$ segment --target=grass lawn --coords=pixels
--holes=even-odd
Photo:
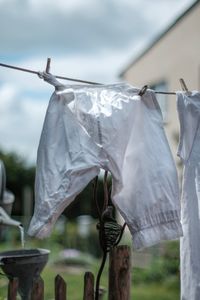
[[[170,289],[164,285],[157,284],[153,283],[155,284],[137,285],[133,287],[132,286],[131,296],[131,300],[133,299],[138,300],[178,300],[180,299],[179,295],[179,291],[171,289]]]

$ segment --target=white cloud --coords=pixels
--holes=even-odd
[[[21,91],[16,89],[9,85],[2,85],[0,91],[0,113],[1,117],[0,128],[0,148],[10,151],[17,151],[20,155],[24,156],[27,161],[31,162],[35,161],[38,143],[43,122],[46,108],[47,106],[47,102],[38,103],[32,99],[27,98],[22,96]]]
[[[100,2],[99,1],[87,0],[67,0],[69,1],[61,0],[56,0],[58,1],[50,0],[42,0],[44,1],[36,0],[29,0],[28,2],[31,9],[41,10],[42,9],[46,9],[48,6],[50,10],[52,10],[63,11],[69,13],[79,10],[89,10],[89,11],[94,7],[96,8]]]
[[[115,51],[115,49],[125,49],[138,40],[141,36],[145,38],[154,34],[161,24],[166,24],[177,12],[178,8],[191,2],[190,0],[162,1],[149,1],[145,0],[137,1],[131,1],[101,0],[95,1],[91,0],[61,1],[30,1],[15,0],[4,3],[0,3],[0,15],[1,29],[0,36],[1,44],[0,53],[4,54],[19,53],[35,55],[39,53],[46,56],[56,53],[65,53],[66,55],[70,53],[81,53],[81,54],[94,52],[98,53],[105,48]]]
[[[117,80],[117,75],[124,67],[142,48],[148,42],[193,1],[187,0],[156,0],[152,1],[146,0],[95,0],[56,0],[0,0],[0,25],[2,29],[0,33],[1,44],[0,49],[0,62],[17,65],[39,71],[44,71],[46,64],[46,57],[52,57],[51,72],[54,74],[94,81],[105,83],[109,83]],[[30,161],[35,161],[36,153],[48,100],[53,89],[35,75],[2,68],[0,80],[0,146],[8,150],[15,150],[25,156]]]
[[[13,101],[14,95],[15,97],[16,92],[15,88],[11,85],[9,84],[5,84],[0,90],[0,113],[2,116],[6,114],[12,107]]]

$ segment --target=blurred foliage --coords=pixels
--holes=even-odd
[[[15,196],[15,200],[13,208],[13,214],[16,215],[21,215],[22,213],[22,203],[23,191],[26,186],[29,186],[33,191],[34,183],[35,171],[35,167],[33,166],[29,166],[25,160],[25,159],[21,157],[17,154],[13,152],[7,153],[6,153],[1,150],[0,151],[0,158],[3,162],[5,166],[6,172],[6,188],[13,192]]]
[[[133,279],[134,283],[164,283],[168,286],[179,290],[179,263],[180,265],[179,256],[179,241],[173,241],[164,243],[160,254],[159,255],[155,255],[149,267],[144,269],[134,268],[133,273]]]
[[[92,180],[87,186],[76,198],[65,210],[65,216],[69,219],[73,219],[78,216],[81,215],[89,215],[93,217],[93,218],[97,218],[98,216],[98,211],[96,203],[94,199],[93,192],[93,187],[94,183]],[[99,176],[97,190],[97,199],[100,210],[102,210],[103,206],[104,199],[103,180],[102,176]],[[111,177],[108,177],[108,190],[112,189],[111,188]],[[112,205],[111,201],[109,199],[109,205]]]
[[[55,226],[50,238],[49,239],[51,244],[56,244],[66,249],[76,249],[85,253],[89,253],[95,257],[100,257],[102,253],[99,244],[98,232],[96,228],[97,219],[93,219],[90,225],[89,226],[89,231],[87,236],[82,236],[80,232],[78,230],[78,226],[75,218],[74,221],[73,221],[65,219],[62,230],[59,225],[59,229]],[[64,219],[64,216],[62,216],[62,219]],[[59,219],[58,221],[57,225],[59,223]]]

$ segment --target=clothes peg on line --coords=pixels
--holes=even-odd
[[[141,90],[140,90],[138,94],[139,96],[143,96],[148,88],[148,85],[144,85]]]
[[[45,71],[47,72],[45,73],[49,73],[50,71],[51,58],[47,58],[47,62]]]
[[[182,90],[186,92],[190,92],[189,91],[187,87],[183,78],[181,78],[179,79],[181,86]]]

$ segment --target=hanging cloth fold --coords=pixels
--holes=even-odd
[[[138,96],[139,89],[133,87],[125,83],[119,83],[110,85],[62,85],[62,90],[53,92],[46,114],[38,150],[35,193],[35,210],[29,229],[29,234],[42,238],[49,235],[58,217],[64,210],[95,176],[99,174],[101,168],[112,172],[112,201],[125,220],[131,232],[135,249],[149,246],[163,240],[178,238],[182,233],[179,217],[180,210],[178,180],[176,170],[163,128],[163,122],[160,109],[153,91],[147,90],[142,97]],[[48,77],[44,75],[44,79],[56,86],[60,86],[49,73]]]
[[[190,93],[182,92],[177,92],[177,107],[180,124],[180,137],[178,150],[178,154],[182,159],[184,166],[183,182],[181,202],[181,219],[183,230],[183,236],[180,241],[181,280],[181,300],[200,300],[200,93],[195,91],[194,91]]]

